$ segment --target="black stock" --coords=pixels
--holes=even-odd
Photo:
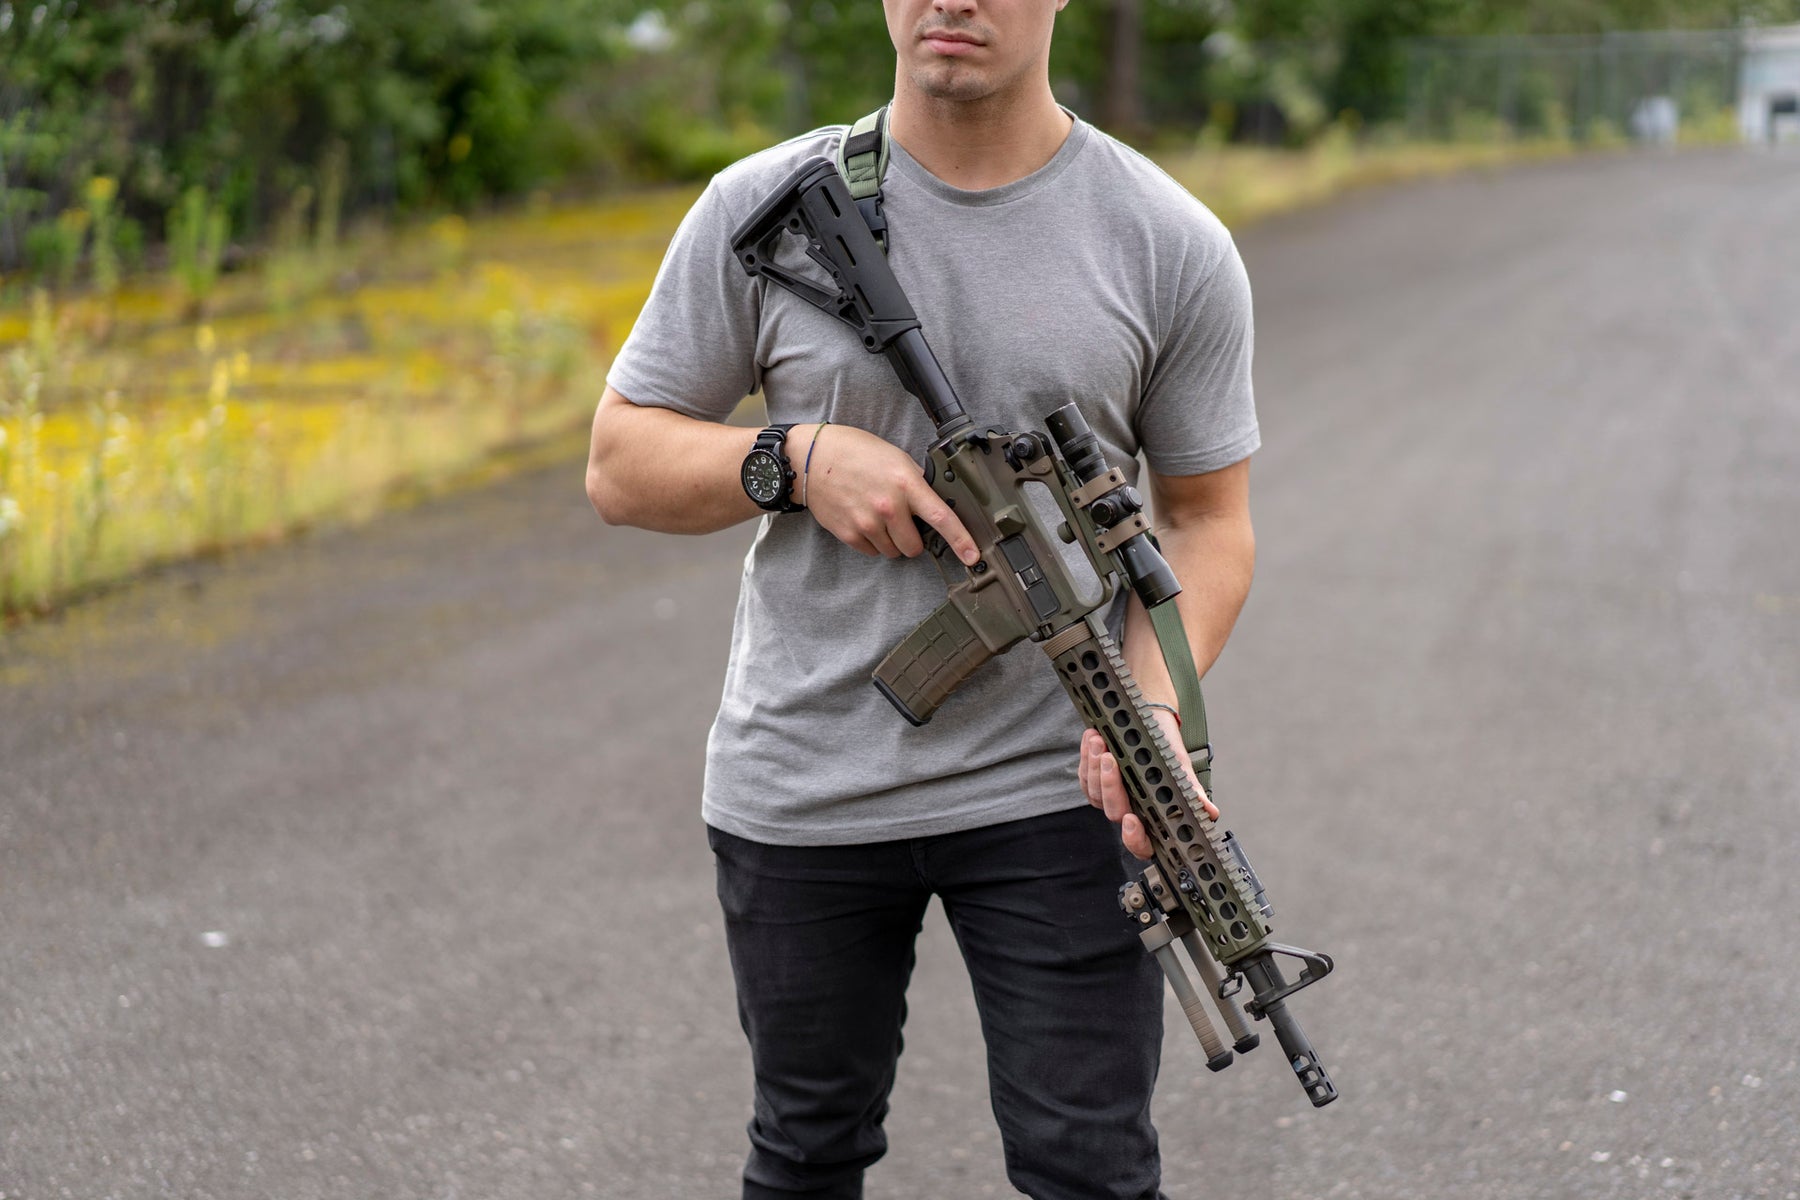
[[[1131,806],[1152,842],[1154,859],[1120,894],[1121,906],[1166,974],[1215,1071],[1231,1061],[1174,953],[1179,940],[1199,971],[1241,1054],[1258,1044],[1229,999],[1248,985],[1243,1012],[1268,1021],[1314,1107],[1329,1103],[1338,1094],[1285,1001],[1332,970],[1329,956],[1274,944],[1265,892],[1236,838],[1205,813],[1204,798],[1150,710],[1102,619],[1122,579],[1152,614],[1167,663],[1199,731],[1191,766],[1208,780],[1211,762],[1198,683],[1173,601],[1181,587],[1156,545],[1141,497],[1107,461],[1102,447],[1074,402],[1047,415],[1048,438],[1035,431],[977,430],[925,339],[911,305],[832,162],[816,157],[805,162],[733,235],[732,248],[746,272],[779,286],[856,330],[867,351],[886,356],[906,390],[922,402],[938,430],[925,461],[925,479],[956,513],[980,549],[980,561],[965,567],[936,532],[922,528],[925,544],[946,584],[947,599],[877,666],[873,683],[908,721],[922,726],[965,679],[992,657],[1028,638],[1040,645],[1086,724],[1100,733],[1119,768]],[[786,235],[798,236],[807,256],[829,275],[829,288],[776,261]],[[1057,550],[1062,543],[1084,551],[1088,573],[1072,569]],[[1305,966],[1293,982],[1283,978],[1276,955],[1296,956]],[[1056,507],[1053,517],[1031,502],[1040,487]]]
[[[856,330],[869,352],[886,354],[906,390],[923,403],[942,434],[969,424],[953,388],[919,332],[920,325],[910,303],[832,162],[821,157],[810,158],[733,233],[732,249],[748,273],[769,280]],[[776,246],[788,233],[802,236],[808,256],[830,274],[836,290],[829,291],[776,262]]]

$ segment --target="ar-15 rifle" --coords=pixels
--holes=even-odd
[[[1202,806],[1199,795],[1156,723],[1102,617],[1123,578],[1152,615],[1172,673],[1194,679],[1194,666],[1171,601],[1181,588],[1154,542],[1140,496],[1105,459],[1097,439],[1073,402],[1048,415],[1049,438],[1036,431],[977,430],[926,342],[912,307],[832,162],[809,159],[734,232],[731,246],[745,270],[785,289],[856,330],[868,352],[885,354],[906,390],[922,401],[938,430],[923,467],[928,484],[953,508],[980,550],[980,560],[966,568],[937,533],[920,524],[926,545],[946,583],[948,598],[884,659],[873,674],[876,687],[913,725],[922,725],[970,673],[1027,637],[1041,646],[1085,722],[1101,734],[1119,767],[1131,806],[1153,843],[1154,861],[1121,889],[1121,906],[1164,971],[1215,1071],[1232,1062],[1172,947],[1181,941],[1212,994],[1239,1053],[1259,1043],[1231,999],[1248,984],[1244,1012],[1267,1019],[1314,1107],[1330,1103],[1338,1094],[1306,1036],[1286,1008],[1286,998],[1331,972],[1329,956],[1271,942],[1271,909],[1240,845]],[[776,263],[776,246],[787,233],[800,236],[809,257],[829,273],[833,286],[825,288]],[[1189,748],[1203,784],[1210,783],[1211,749],[1205,742],[1203,712],[1183,712],[1198,737]],[[1032,504],[1029,489],[1040,484],[1054,501],[1062,519],[1054,525]],[[1073,571],[1056,548],[1057,541],[1082,550],[1088,571]],[[1294,957],[1303,965],[1297,980],[1285,980],[1277,956]]]

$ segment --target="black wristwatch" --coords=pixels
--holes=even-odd
[[[785,455],[784,443],[791,424],[771,425],[760,433],[740,468],[740,480],[745,491],[760,508],[770,512],[783,513],[803,511],[803,507],[792,500],[792,485],[796,475]]]

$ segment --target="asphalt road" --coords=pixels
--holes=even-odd
[[[1315,1112],[1268,1048],[1213,1076],[1173,1010],[1158,1108],[1171,1198],[1797,1197],[1800,1181],[1800,158],[1724,152],[1596,159],[1368,194],[1243,237],[1259,307],[1258,581],[1236,637],[1209,684],[1222,799],[1272,891],[1285,936],[1335,954],[1338,973],[1293,1002],[1344,1094]],[[0,640],[0,1193],[8,1200],[66,1197],[692,1198],[734,1195],[749,1087],[697,806],[702,740],[718,695],[744,528],[698,540],[603,528],[588,511],[569,463],[336,534],[168,574]],[[871,1199],[1007,1195],[967,984],[941,919],[928,924],[885,1162],[870,1173]]]

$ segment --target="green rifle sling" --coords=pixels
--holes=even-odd
[[[1210,779],[1212,760],[1203,695],[1194,658],[1175,601],[1170,599],[1147,610],[1176,693],[1183,742],[1190,755],[1198,782],[1210,798],[1212,789]]]
[[[837,165],[854,199],[861,200],[878,195],[889,159],[889,139],[885,119],[888,108],[884,107],[861,118],[851,126],[838,148]]]
[[[890,138],[887,121],[888,107],[884,106],[854,122],[840,143],[836,155],[836,165],[883,252],[888,250],[885,221],[880,218],[881,188],[890,157]]]

